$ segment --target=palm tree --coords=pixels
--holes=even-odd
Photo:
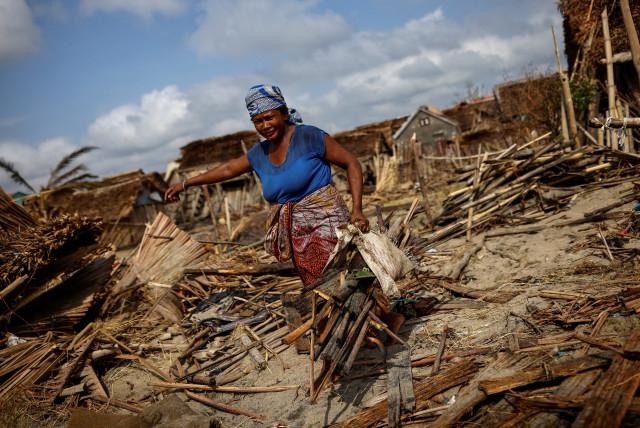
[[[21,175],[14,167],[13,163],[7,161],[0,157],[0,168],[4,169],[10,176],[13,181],[26,187],[35,193],[34,189]]]
[[[41,191],[48,190],[64,186],[76,184],[92,179],[98,177],[88,172],[88,168],[83,164],[79,164],[71,168],[71,164],[80,156],[98,148],[94,146],[84,146],[63,157],[58,163],[51,173],[46,185],[41,187]],[[35,193],[34,189],[21,175],[15,168],[12,163],[0,158],[0,169],[5,170],[13,181],[26,187]]]

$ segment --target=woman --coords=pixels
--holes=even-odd
[[[301,124],[298,115],[291,115],[279,87],[271,85],[259,85],[251,87],[245,99],[250,116],[256,130],[264,139],[249,150],[247,154],[227,162],[211,170],[175,185],[168,189],[165,195],[167,201],[177,201],[179,193],[192,186],[211,184],[230,179],[254,170],[260,178],[265,199],[274,205],[270,215],[265,243],[266,250],[282,262],[292,260],[306,288],[312,286],[318,279],[337,241],[334,227],[350,222],[366,232],[369,228],[369,222],[362,212],[362,171],[359,161],[326,133],[315,127]],[[351,214],[332,183],[330,163],[346,169],[353,201]]]

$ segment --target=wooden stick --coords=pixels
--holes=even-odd
[[[431,376],[433,376],[439,372],[441,362],[443,353],[444,353],[447,337],[449,330],[446,323],[441,334],[441,340],[438,348],[433,366],[431,372]]]
[[[90,399],[109,405],[120,408],[130,411],[134,413],[142,413],[143,408],[129,403],[124,401],[106,397],[98,395],[91,395]]]
[[[415,170],[418,181],[420,185],[421,191],[423,198],[423,206],[427,219],[427,225],[430,230],[433,226],[433,219],[430,204],[428,198],[428,194],[426,173],[424,172],[421,148],[417,141],[416,134],[414,131],[410,141],[413,149],[414,155]]]
[[[147,383],[150,386],[169,389],[194,389],[198,390],[222,393],[247,394],[263,393],[280,392],[289,390],[298,389],[301,385],[285,385],[265,387],[259,387],[217,386],[206,385],[194,383],[177,383],[157,381],[151,381]]]
[[[382,321],[370,310],[369,312],[369,316],[371,319],[371,325],[380,330],[384,331],[391,337],[395,340],[407,347],[409,347],[409,345],[388,328],[388,326]]]
[[[563,100],[567,117],[570,136],[572,140],[576,139],[577,133],[576,119],[572,97],[568,76],[566,74],[562,66],[560,59],[560,53],[557,42],[554,29],[551,27],[555,51],[556,63],[558,68],[558,72],[561,80],[563,93]]]
[[[601,239],[605,247],[607,255],[612,262],[614,261],[614,259],[608,244],[603,234],[602,229],[603,228],[599,227],[598,232]]]
[[[614,71],[612,59],[612,50],[607,8],[605,7],[601,15],[603,31],[605,52],[607,63],[606,67],[607,71],[607,84],[608,106],[611,117],[618,118],[616,102],[616,91],[614,77]],[[617,150],[618,143],[617,136],[618,135],[612,134],[611,148]]]
[[[620,0],[620,7],[623,17],[624,24],[626,29],[630,45],[631,55],[638,79],[640,82],[640,41],[635,26],[629,4],[629,0]]]
[[[310,359],[309,374],[310,380],[309,382],[310,396],[315,396],[315,370],[314,366],[315,362],[315,331],[312,327],[311,331],[310,344]],[[316,293],[312,293],[311,302],[312,307],[311,324],[313,326],[316,320],[316,311],[317,297]]]
[[[475,197],[480,179],[480,171],[481,161],[479,157],[477,159],[472,188],[471,193],[470,202],[474,202],[473,201]],[[474,207],[472,206],[468,209],[468,213],[467,228],[466,237],[467,241],[470,241],[472,236],[472,227],[473,221]],[[480,155],[482,148],[479,144],[478,151],[478,155]],[[483,159],[483,161],[486,160],[486,154]]]
[[[27,279],[28,278],[27,274],[19,277],[10,284],[0,291],[0,300],[3,300],[8,296],[16,289],[20,287]]]
[[[291,332],[284,338],[281,343],[289,345],[291,344],[301,337],[308,331],[312,328],[312,323],[311,318]]]
[[[628,117],[621,119],[616,118],[612,117],[609,121],[608,127],[617,129],[625,127],[628,128],[640,128],[640,118],[634,117]],[[599,128],[605,125],[600,119],[596,118],[592,118],[589,122],[589,127],[595,128]]]
[[[196,394],[189,391],[185,391],[185,393],[189,398],[216,409],[228,413],[238,415],[242,415],[250,417],[259,421],[263,421],[263,417],[259,415],[231,406],[211,400],[201,395]]]

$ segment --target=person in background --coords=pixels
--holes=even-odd
[[[319,278],[337,241],[335,227],[351,222],[364,232],[369,231],[369,223],[362,211],[362,195],[363,179],[361,166],[356,157],[340,145],[328,134],[317,127],[303,124],[299,113],[288,108],[281,91],[277,86],[262,84],[250,88],[245,98],[246,106],[255,129],[264,139],[252,147],[246,154],[222,164],[204,173],[172,186],[165,192],[165,201],[177,202],[180,193],[193,186],[212,184],[233,178],[253,170],[260,177],[264,198],[272,204],[265,240],[265,249],[280,262],[292,261],[306,289],[311,287]],[[346,170],[352,198],[352,208],[350,212],[332,182],[331,169],[332,164]]]

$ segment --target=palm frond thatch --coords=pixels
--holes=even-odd
[[[56,177],[52,176],[50,177],[48,182],[46,188],[53,188],[58,186],[68,180],[69,180],[80,173],[88,171],[88,169],[85,164],[80,164],[61,175]]]
[[[53,170],[51,174],[50,182],[60,175],[61,172],[66,168],[77,158],[82,155],[94,150],[99,147],[93,146],[84,146],[76,150],[63,157]]]
[[[10,162],[0,157],[0,168],[6,171],[10,176],[13,181],[26,187],[35,193],[35,189],[25,180],[15,168],[15,166]]]

